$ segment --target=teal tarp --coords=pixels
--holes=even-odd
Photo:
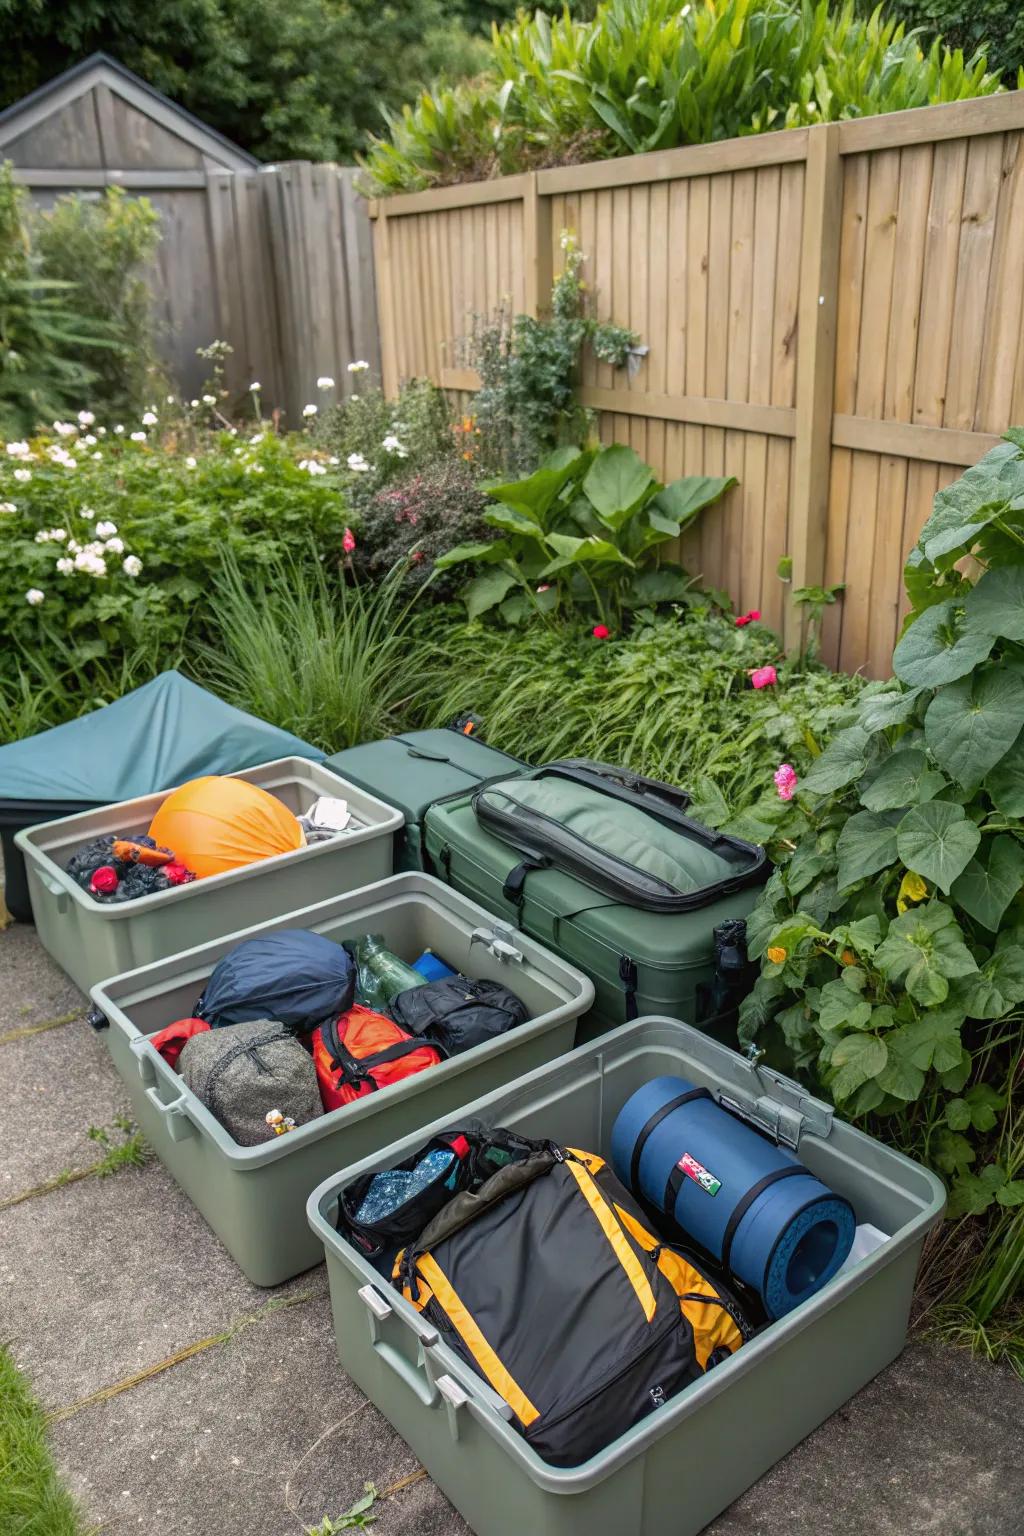
[[[202,774],[232,772],[286,756],[322,761],[324,753],[289,733],[229,705],[173,670],[168,671],[117,701],[66,724],[0,748],[0,800],[112,803],[168,788]]]

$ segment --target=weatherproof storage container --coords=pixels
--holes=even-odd
[[[65,864],[75,849],[104,834],[144,834],[169,791],[107,806],[19,832],[15,840],[25,856],[34,919],[40,942],[84,992],[98,981],[153,962],[213,938],[387,877],[392,871],[392,843],[402,824],[401,813],[307,759],[287,757],[230,775],[254,783],[280,799],[296,816],[304,813],[319,796],[345,798],[353,817],[353,828],[334,838],[132,901],[109,905],[98,901],[66,874]]]
[[[525,764],[471,736],[448,727],[409,733],[352,747],[325,760],[325,766],[402,811],[406,825],[395,841],[395,872],[424,869],[433,872],[424,856],[423,819],[429,806],[438,800],[469,791],[490,780],[510,777],[527,769]]]
[[[594,989],[588,979],[535,943],[498,923],[477,905],[427,875],[406,874],[242,931],[95,987],[91,996],[108,1021],[112,1058],[127,1087],[135,1117],[145,1137],[249,1278],[258,1285],[273,1286],[321,1261],[321,1246],[306,1222],[305,1201],[315,1184],[340,1166],[366,1156],[473,1097],[500,1087],[572,1048],[576,1018],[590,1007]],[[339,942],[371,933],[382,935],[386,947],[410,963],[428,948],[464,974],[510,986],[527,1007],[528,1021],[505,1034],[257,1146],[239,1146],[146,1038],[177,1019],[189,1016],[216,963],[241,940],[285,928],[306,928]]]
[[[899,1354],[905,1341],[913,1284],[924,1238],[941,1214],[945,1197],[941,1182],[923,1168],[832,1116],[832,1111],[777,1074],[753,1068],[744,1058],[679,1022],[651,1017],[620,1028],[572,1055],[462,1109],[459,1114],[609,1156],[611,1127],[625,1102],[642,1084],[662,1074],[681,1076],[701,1085],[789,1145],[824,1182],[851,1200],[860,1221],[887,1232],[889,1240],[596,1455],[576,1468],[552,1468],[510,1427],[508,1407],[335,1229],[338,1191],[360,1175],[393,1166],[454,1120],[439,1120],[327,1180],[308,1199],[309,1223],[325,1246],[340,1365],[393,1424],[478,1536],[695,1536],[718,1513]]]

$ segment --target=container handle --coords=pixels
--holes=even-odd
[[[61,883],[40,869],[37,873],[44,888],[51,897],[55,898],[57,914],[63,915],[67,912],[69,904],[69,896],[67,890]]]
[[[136,1059],[139,1075],[144,1086],[148,1088],[156,1085],[158,1081],[156,1067],[153,1058],[158,1054],[146,1036],[137,1036],[130,1041],[129,1048]]]
[[[155,1085],[145,1089],[147,1098],[164,1119],[171,1140],[179,1142],[198,1134],[198,1129],[188,1112],[187,1093],[183,1090],[178,1098],[169,1103],[163,1102],[159,1096],[159,1089]]]
[[[437,1386],[426,1368],[426,1350],[438,1341],[437,1331],[424,1325],[412,1323],[397,1314],[389,1303],[372,1284],[367,1284],[359,1289],[357,1293],[367,1310],[372,1347],[378,1358],[393,1371],[425,1407],[437,1406],[440,1396]],[[383,1326],[391,1320],[399,1322],[415,1334],[417,1345],[417,1358],[415,1364],[382,1335]]]
[[[428,1369],[439,1396],[446,1409],[451,1437],[456,1443],[460,1438],[460,1422],[463,1412],[467,1411],[485,1425],[492,1423],[494,1415],[508,1423],[514,1418],[513,1411],[509,1404],[490,1388],[488,1384],[475,1376],[471,1379],[462,1375],[453,1364],[439,1374],[433,1356],[428,1356]]]

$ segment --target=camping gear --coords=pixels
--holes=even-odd
[[[37,735],[0,747],[0,822],[7,907],[19,921],[32,921],[32,907],[23,853],[15,844],[15,833],[44,823],[170,788],[200,774],[236,772],[284,757],[321,761],[324,753],[299,738],[229,705],[175,671],[168,671],[109,705]]]
[[[410,733],[352,747],[327,759],[325,765],[350,783],[356,784],[403,812],[406,825],[395,846],[395,872],[430,869],[423,856],[424,840],[423,819],[429,806],[437,800],[471,790],[490,779],[510,777],[527,765],[452,726]]]
[[[194,1017],[207,1018],[215,1029],[255,1018],[275,1018],[296,1034],[309,1034],[326,1018],[345,1012],[353,1003],[355,976],[352,958],[342,945],[314,932],[298,928],[258,934],[234,947],[219,961],[192,1012]]]
[[[441,1118],[333,1173],[308,1199],[309,1223],[325,1246],[337,1349],[341,1367],[390,1422],[478,1536],[581,1536],[693,1536],[896,1357],[904,1345],[916,1271],[924,1240],[941,1216],[946,1193],[935,1175],[848,1124],[790,1080],[753,1064],[699,1031],[670,1019],[636,1021],[463,1107],[456,1121]],[[469,1117],[534,1138],[545,1137],[610,1158],[610,1130],[625,1101],[645,1082],[663,1073],[680,1076],[727,1099],[762,1126],[774,1124],[780,1137],[822,1182],[852,1202],[859,1215],[891,1235],[884,1245],[783,1319],[766,1327],[734,1354],[578,1468],[557,1468],[543,1461],[509,1422],[507,1406],[449,1344],[447,1334],[391,1288],[364,1254],[335,1227],[340,1193],[379,1171],[399,1166],[456,1123],[463,1127]]]
[[[763,849],[704,827],[686,814],[686,792],[603,765],[568,759],[433,806],[426,813],[426,847],[431,860],[448,881],[584,969],[596,980],[596,1003],[579,1039],[642,1013],[664,1013],[689,1020],[725,1040],[735,1040],[735,1012],[749,978],[741,948],[739,973],[721,970],[726,947],[716,945],[715,930],[748,914],[770,869]],[[728,946],[730,962],[737,958],[736,942]]]
[[[356,1004],[336,1019],[326,1020],[315,1032],[312,1039],[313,1055],[324,1109],[336,1109],[370,1093],[389,1086],[439,1063],[443,1054],[440,1049],[416,1038],[386,1016]]]
[[[388,951],[380,935],[367,935],[351,947],[357,968],[357,997],[362,1006],[387,1011],[392,1000],[399,992],[423,985],[426,979],[413,968]]]
[[[277,798],[253,783],[231,776],[206,776],[190,781],[168,794],[158,809],[149,828],[150,836],[174,848],[179,858],[200,878],[220,874],[303,847],[306,843],[299,821]]]
[[[453,1196],[421,1234],[396,1258],[393,1284],[419,1313],[444,1331],[446,1343],[511,1409],[510,1421],[545,1463],[571,1467],[583,1462],[741,1347],[750,1332],[735,1302],[651,1230],[639,1209],[600,1156],[538,1139],[525,1159],[499,1170],[477,1190]]]
[[[412,969],[427,981],[439,980],[456,974],[453,968],[428,949],[413,962]]]
[[[322,1260],[322,1249],[305,1221],[304,1202],[311,1188],[327,1174],[439,1116],[450,1116],[466,1100],[507,1082],[572,1048],[577,1017],[589,1009],[594,991],[589,979],[525,936],[513,932],[479,907],[437,880],[421,874],[395,877],[212,942],[95,986],[92,1000],[110,1025],[104,1032],[115,1067],[124,1081],[132,1115],[145,1138],[250,1279],[258,1285],[274,1286]],[[256,1148],[239,1148],[152,1046],[148,1037],[190,1014],[219,961],[246,940],[298,927],[340,944],[373,932],[406,963],[429,948],[478,980],[510,982],[529,1013],[528,1021],[477,1050],[442,1062]]]
[[[66,873],[99,902],[120,902],[136,899],[194,881],[195,874],[175,859],[173,851],[158,846],[152,838],[139,834],[135,840],[120,839],[111,834],[95,839],[74,852],[67,861]]]
[[[235,1024],[227,1029],[193,1034],[181,1051],[177,1066],[184,1083],[240,1146],[254,1146],[272,1140],[286,1128],[290,1131],[323,1115],[315,1067],[307,1051],[281,1022],[263,1018]]]
[[[347,830],[351,823],[352,817],[345,800],[335,797],[322,796],[298,820],[307,843],[335,836]]]
[[[25,854],[34,915],[40,942],[83,991],[99,981],[327,897],[357,889],[389,874],[392,862],[391,842],[400,827],[400,813],[353,787],[344,792],[354,819],[353,829],[333,839],[128,902],[101,902],[81,888],[66,870],[70,857],[92,839],[107,835],[136,840],[147,833],[164,795],[151,795],[18,832],[17,843]],[[341,787],[338,778],[313,762],[294,757],[263,764],[232,776],[269,792],[295,818],[323,794],[336,795]],[[190,1012],[192,997],[178,1013]]]
[[[470,1049],[521,1024],[527,1016],[520,999],[507,987],[499,983],[473,980],[464,976],[454,976],[425,984],[399,994],[390,1004],[389,1013],[408,1033],[439,1043],[447,1055],[452,1055]]]
[[[176,1068],[182,1051],[185,1045],[195,1034],[209,1032],[211,1027],[207,1021],[194,1018],[188,1018],[177,1021],[150,1037],[150,1042],[172,1068]]]
[[[669,1216],[686,1236],[759,1295],[769,1317],[779,1318],[818,1292],[835,1274],[850,1252],[857,1220],[850,1202],[827,1187],[794,1156],[720,1106],[707,1089],[679,1077],[662,1075],[645,1084],[626,1102],[611,1130],[612,1162],[621,1181],[652,1208]]]

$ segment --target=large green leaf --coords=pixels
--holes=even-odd
[[[1024,883],[1024,849],[1015,837],[1005,834],[994,837],[986,850],[970,862],[951,888],[952,898],[984,927],[994,933],[998,931],[1005,911]]]
[[[831,1064],[838,1069],[830,1084],[833,1096],[840,1101],[847,1099],[864,1083],[878,1076],[886,1066],[888,1055],[886,1043],[871,1033],[853,1033],[840,1041],[832,1051]]]
[[[985,778],[984,787],[997,810],[1007,817],[1024,818],[1024,729],[1011,748]]]
[[[960,607],[955,600],[949,599],[927,609],[910,625],[897,645],[893,655],[893,669],[899,679],[912,686],[939,687],[965,676],[987,657],[994,643],[994,637],[965,627],[960,616]]]
[[[1024,467],[1019,450],[1013,443],[1001,442],[961,477],[936,495],[932,514],[921,533],[918,544],[931,562],[972,546],[983,529],[1024,493]]]
[[[866,693],[859,710],[858,723],[867,732],[872,733],[906,721],[913,713],[923,688],[904,689],[897,683],[875,693]]]
[[[496,563],[509,557],[510,549],[506,541],[501,540],[491,542],[481,541],[461,544],[446,552],[434,562],[434,569],[443,570],[460,563],[471,562]]]
[[[517,582],[516,576],[508,571],[497,569],[492,569],[481,573],[470,582],[462,595],[471,621],[501,602]]]
[[[817,758],[804,778],[802,787],[810,793],[827,794],[845,787],[859,777],[866,766],[871,745],[869,733],[859,726],[853,726],[837,734],[822,754]]]
[[[839,979],[826,984],[820,991],[819,1023],[822,1030],[863,1030],[870,1027],[872,1008],[870,1001],[865,999]]]
[[[966,985],[966,1005],[970,1016],[977,1019],[998,1019],[1024,1001],[1024,947],[1016,944],[997,946],[994,953],[982,966],[978,975],[969,979]]]
[[[943,776],[929,768],[925,752],[919,748],[907,747],[896,750],[885,762],[860,795],[861,804],[869,810],[880,812],[908,807],[929,799],[948,786]]]
[[[898,856],[906,867],[935,884],[946,893],[971,860],[979,844],[981,835],[977,826],[967,817],[963,806],[947,801],[930,801],[909,811],[900,823],[896,837]]]
[[[873,956],[874,966],[890,980],[902,980],[909,995],[926,1008],[944,1002],[949,995],[949,979],[970,975],[977,970],[977,965],[966,945],[952,909],[940,901],[934,900],[892,919],[887,936]]]
[[[727,491],[738,483],[735,477],[719,477],[690,476],[680,478],[667,484],[653,500],[649,514],[653,523],[656,512],[676,525],[676,533],[693,521],[701,510],[721,498]]]
[[[897,830],[893,820],[869,810],[863,810],[849,817],[840,833],[836,847],[838,859],[837,881],[840,890],[874,874],[897,861]]]
[[[965,621],[968,627],[1018,642],[1024,641],[1024,563],[997,567],[985,572],[964,600]]]
[[[506,505],[488,508],[483,515],[483,520],[489,524],[505,531],[526,536],[535,539],[543,539],[544,535],[540,526],[526,510],[513,502]]]
[[[579,472],[588,457],[577,450],[571,451],[571,455],[563,450],[529,476],[513,482],[485,482],[482,488],[497,501],[514,505],[524,514],[540,524],[564,486]]]
[[[930,704],[925,717],[925,735],[927,743],[939,765],[966,789],[974,789],[1012,747],[1024,724],[1024,679],[1004,665],[987,669],[940,690]]]
[[[593,460],[583,482],[583,489],[604,523],[616,532],[622,528],[654,482],[654,471],[629,447],[618,443],[600,451]]]
[[[692,584],[692,580],[681,567],[665,565],[640,572],[633,578],[627,594],[630,605],[644,605],[683,600]]]
[[[614,543],[594,537],[577,538],[567,535],[553,533],[547,536],[547,543],[557,551],[557,556],[546,565],[539,574],[542,578],[555,574],[560,570],[586,562],[609,562],[632,567],[632,563]]]

